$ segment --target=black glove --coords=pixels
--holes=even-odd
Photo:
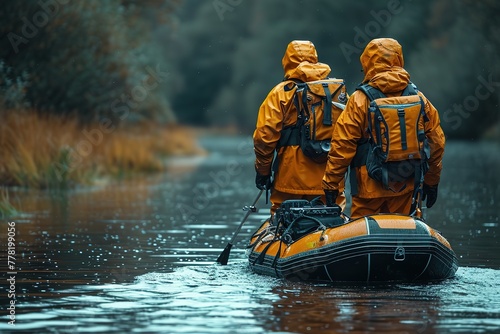
[[[270,175],[262,175],[258,173],[256,175],[255,184],[256,182],[256,187],[261,190],[267,190],[271,188],[271,186]]]
[[[438,195],[438,185],[430,186],[424,183],[423,186],[423,194],[422,201],[426,200],[426,204],[427,208],[431,208],[435,203],[437,199]]]
[[[326,202],[326,206],[328,207],[332,207],[337,206],[335,202],[336,202],[336,198],[338,197],[339,191],[337,190],[326,190],[325,188],[324,193],[325,191]]]

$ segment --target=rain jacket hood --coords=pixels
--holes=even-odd
[[[282,64],[285,75],[285,79],[297,79],[305,82],[323,79],[328,76],[331,70],[329,65],[318,62],[318,57],[317,52],[313,43],[309,41],[300,41],[296,40],[289,43],[282,59]]]
[[[380,38],[373,40],[368,44],[360,57],[360,60],[365,76],[362,83],[369,83],[370,85],[379,89],[384,93],[392,93],[401,91],[409,84],[410,77],[409,73],[403,68],[404,64],[404,60],[401,46],[396,40],[389,38]]]

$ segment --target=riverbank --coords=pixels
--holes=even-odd
[[[104,122],[82,125],[75,119],[43,115],[34,112],[24,111],[4,114],[0,126],[0,186],[5,187],[22,187],[44,189],[61,189],[93,184],[108,179],[117,179],[136,174],[162,171],[165,167],[164,161],[166,157],[204,154],[203,150],[197,145],[197,130],[176,125],[160,125],[150,121],[116,126],[109,122]]]

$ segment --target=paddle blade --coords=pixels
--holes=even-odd
[[[228,243],[224,250],[222,252],[219,256],[216,262],[222,265],[227,265],[232,245],[231,243]]]

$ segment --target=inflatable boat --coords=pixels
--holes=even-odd
[[[458,268],[458,260],[448,241],[436,230],[427,225],[423,219],[417,217],[395,214],[379,214],[353,219],[343,215],[339,207],[311,206],[308,201],[294,200],[285,202],[273,217],[266,220],[251,237],[248,251],[250,267],[255,273],[296,281],[319,282],[411,282],[438,281],[453,277]]]

